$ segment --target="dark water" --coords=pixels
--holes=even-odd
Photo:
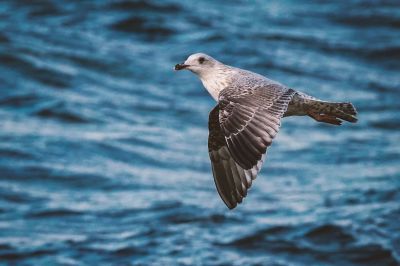
[[[0,7],[0,265],[11,265],[400,265],[400,5],[398,1],[319,1],[304,3],[297,1],[102,1],[2,1]],[[336,127],[319,124],[306,118],[287,118],[269,154],[268,161],[244,203],[231,212],[225,207],[214,188],[207,151],[207,115],[215,103],[192,74],[172,71],[173,65],[184,60],[189,54],[200,51],[208,53],[227,63],[258,72],[322,99],[353,101],[359,111],[359,124]]]

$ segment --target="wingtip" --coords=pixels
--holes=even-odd
[[[230,210],[232,210],[236,208],[237,204],[231,205],[226,204],[227,208]]]
[[[237,205],[241,203],[242,202],[232,201],[225,201],[224,198],[222,198],[224,203],[229,210],[232,210],[237,207]]]
[[[357,115],[354,115],[352,116],[353,120],[348,122],[354,123],[357,123],[358,121],[358,117],[355,116]]]

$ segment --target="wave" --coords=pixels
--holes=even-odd
[[[387,14],[376,14],[369,13],[365,14],[344,14],[333,16],[329,16],[333,21],[347,25],[359,27],[363,28],[366,27],[372,27],[374,28],[379,27],[400,28],[400,19],[394,15],[391,16]]]
[[[386,119],[374,122],[370,122],[370,125],[374,128],[386,130],[399,130],[400,128],[400,121],[399,123],[398,119],[395,118],[392,120],[388,120]]]
[[[19,55],[15,54],[19,51],[16,51],[12,53],[0,53],[0,61],[5,65],[16,71],[20,74],[24,76],[28,79],[32,79],[49,86],[53,88],[65,88],[70,87],[70,80],[71,76],[67,74],[57,71],[53,69],[39,67],[34,64],[28,60]]]
[[[111,28],[121,32],[137,34],[149,40],[153,40],[158,39],[167,38],[174,34],[176,31],[169,27],[165,26],[162,20],[158,19],[158,21],[151,20],[151,21],[147,19],[142,17],[135,16],[117,22],[111,25]]]
[[[10,42],[10,40],[5,34],[1,33],[0,34],[0,44],[6,44]]]
[[[225,215],[219,214],[212,214],[208,215],[200,214],[196,214],[190,211],[185,212],[184,210],[183,212],[173,213],[168,214],[163,216],[161,216],[162,221],[169,224],[177,224],[175,225],[184,224],[193,224],[197,223],[202,224],[224,224],[227,222],[235,222],[235,219],[228,219]]]
[[[344,228],[330,224],[326,224],[315,228],[313,228],[304,235],[305,239],[312,242],[314,244],[318,245],[322,245],[326,244],[330,245],[333,243],[336,245],[344,245],[348,244],[355,243],[356,239],[354,238],[352,234],[348,233]]]
[[[75,211],[76,210],[60,209],[46,209],[44,210],[36,210],[27,214],[26,217],[29,218],[63,218],[69,216],[75,216],[84,214],[83,212]]]
[[[13,107],[19,107],[30,106],[35,104],[39,102],[41,99],[38,95],[30,93],[29,94],[13,95],[5,97],[2,99],[0,99],[0,106]]]
[[[219,243],[216,245],[223,245],[224,247],[237,248],[254,251],[261,250],[268,253],[279,254],[279,253],[290,254],[295,258],[308,257],[312,260],[328,263],[338,262],[345,263],[362,263],[362,265],[396,265],[398,263],[394,254],[391,250],[376,243],[360,243],[356,237],[347,229],[343,227],[331,224],[325,224],[314,227],[310,225],[286,226],[278,226],[257,230],[247,236],[241,237],[227,243]]]
[[[4,158],[13,159],[27,160],[34,159],[35,157],[33,154],[26,151],[21,150],[13,148],[0,148],[0,157]]]
[[[34,7],[30,10],[29,15],[29,17],[34,18],[52,17],[64,15],[66,14],[62,8],[58,6],[55,2],[48,1],[44,1],[42,2],[37,2],[31,7]],[[23,1],[25,2],[22,6],[26,7],[33,3],[30,2],[32,1]]]
[[[51,250],[47,248],[42,248],[44,249],[38,249],[31,251],[25,251],[15,252],[15,249],[9,250],[11,251],[6,251],[0,252],[0,260],[7,261],[11,261],[9,262],[23,260],[44,256],[54,255],[56,252],[55,250]]]
[[[8,189],[4,189],[0,187],[1,197],[1,199],[12,203],[21,204],[21,203],[25,204],[41,202],[44,199],[40,197],[35,197],[25,192],[21,191],[15,191]]]
[[[71,188],[88,189],[90,190],[95,189],[103,189],[113,184],[111,179],[110,181],[107,177],[99,175],[75,172],[65,170],[61,172],[50,167],[37,165],[33,166],[26,165],[15,168],[0,166],[0,174],[1,172],[0,180],[12,180],[15,182],[34,183],[38,183],[44,186],[58,185],[65,188],[67,187]]]
[[[133,11],[138,12],[149,11],[156,12],[173,14],[182,11],[182,6],[179,5],[174,3],[159,2],[153,1],[141,0],[137,0],[139,1],[116,1],[112,3],[108,6],[108,8],[113,9],[120,11]]]
[[[66,108],[65,107],[64,105],[59,103],[60,104],[56,104],[49,107],[45,107],[41,108],[38,110],[36,110],[33,114],[39,117],[49,119],[53,119],[68,123],[78,123],[80,124],[93,122],[79,114],[77,114],[73,112]]]
[[[310,48],[326,53],[334,53],[353,57],[366,59],[374,62],[375,63],[382,63],[382,60],[393,61],[400,57],[400,46],[382,43],[382,42],[370,44],[368,47],[361,44],[347,43],[314,36],[295,35],[282,32],[280,33],[260,34],[254,35],[254,38],[265,40],[271,42],[287,43],[299,44],[310,50]]]

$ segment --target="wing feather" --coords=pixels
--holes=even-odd
[[[238,88],[227,88],[222,91],[219,98],[219,102],[220,110],[219,115],[220,125],[225,137],[228,148],[235,161],[245,170],[252,169],[271,144],[281,125],[281,119],[286,110],[289,103],[295,91],[276,84],[270,84],[263,87],[257,87],[253,89],[247,89],[241,94],[237,93]]]
[[[267,148],[271,145],[273,139],[279,130],[281,123],[280,121],[292,97],[295,92],[276,84],[270,84],[266,86],[260,86],[253,89],[247,89],[237,94],[237,88],[226,88],[221,92],[218,105],[210,112],[209,123],[209,138],[208,145],[214,179],[217,190],[220,196],[229,209],[233,209],[247,196],[248,190],[259,172],[266,157]]]
[[[218,105],[210,112],[209,125],[209,138],[208,142],[209,152],[215,184],[218,192],[221,198],[228,208],[232,209],[236,207],[238,203],[242,202],[243,198],[247,196],[248,189],[252,186],[252,181],[256,176],[262,164],[262,157],[258,162],[253,171],[243,169],[240,165],[236,163],[229,150],[223,133],[220,127],[219,120],[219,109]]]

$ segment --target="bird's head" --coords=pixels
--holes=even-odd
[[[206,54],[202,53],[196,53],[191,55],[190,55],[185,62],[175,65],[175,70],[182,70],[186,69],[200,76],[206,75],[208,73],[212,72],[215,67],[221,63],[216,60],[210,56]]]

